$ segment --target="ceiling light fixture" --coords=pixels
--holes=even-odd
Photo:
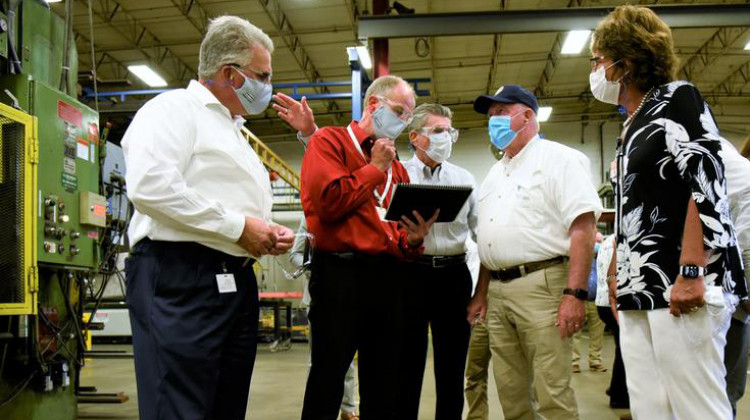
[[[552,112],[553,108],[550,106],[545,106],[539,108],[537,116],[537,120],[540,122],[544,122],[548,121]]]
[[[569,32],[563,44],[561,51],[562,54],[578,54],[582,51],[585,46],[591,32],[590,30],[575,30]]]
[[[130,65],[127,69],[135,75],[150,87],[165,87],[169,84],[159,75],[147,65]]]
[[[372,61],[367,46],[357,46],[356,48],[359,60],[361,64],[364,68],[368,70],[372,68]]]
[[[745,45],[744,50],[750,50],[750,42],[749,42]]]

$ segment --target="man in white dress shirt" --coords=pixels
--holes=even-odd
[[[401,413],[404,418],[417,419],[427,351],[428,326],[432,334],[436,391],[437,397],[435,415],[436,420],[461,420],[463,406],[463,379],[470,334],[470,325],[466,320],[466,310],[472,294],[472,277],[466,262],[466,243],[469,235],[476,241],[477,216],[476,193],[472,194],[453,222],[435,223],[424,240],[425,254],[410,266],[413,273],[409,274],[406,342],[404,346],[404,368],[402,372]],[[458,131],[452,127],[452,113],[449,108],[438,104],[423,104],[415,109],[409,136],[413,157],[403,164],[409,174],[410,182],[416,184],[475,187],[474,177],[466,170],[447,161],[451,154],[452,147],[458,138]]]
[[[750,279],[750,162],[738,152],[736,148],[725,139],[721,137],[721,151],[719,152],[725,167],[725,175],[727,182],[727,192],[730,204],[730,211],[740,247],[742,251],[746,279]],[[748,351],[750,347],[750,305],[746,299],[736,309],[731,321],[727,336],[724,358],[726,370],[727,393],[735,416],[737,412],[737,403],[743,397],[747,381],[748,361]],[[720,137],[718,127],[711,133]]]
[[[490,339],[494,376],[506,420],[531,420],[540,418],[559,420],[578,419],[577,405],[571,384],[571,354],[570,337],[581,328],[584,317],[584,304],[593,251],[595,223],[603,209],[590,177],[590,163],[582,153],[555,142],[540,139],[537,118],[538,104],[535,96],[518,85],[500,87],[495,95],[478,97],[473,105],[477,112],[490,116],[490,141],[506,155],[493,166],[479,190],[478,246],[481,265],[478,287],[469,309],[469,321],[486,318]]]
[[[140,420],[214,419],[244,420],[255,357],[259,309],[257,287],[249,257],[285,253],[292,245],[294,232],[271,221],[272,196],[269,175],[257,155],[241,135],[242,115],[263,113],[271,97],[271,54],[274,46],[268,35],[242,18],[223,16],[211,21],[200,48],[199,81],[191,81],[188,87],[159,95],[141,107],[122,140],[127,166],[128,195],[136,210],[128,232],[133,249],[127,263],[127,297],[132,325]]]

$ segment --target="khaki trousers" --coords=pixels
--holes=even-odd
[[[488,330],[485,323],[481,323],[474,326],[472,329],[467,360],[465,393],[468,407],[468,412],[466,420],[488,420],[489,413],[487,392],[488,382],[488,370],[491,358],[491,355]]]
[[[524,277],[505,282],[493,280],[489,286],[488,312],[487,323],[490,339],[494,377],[498,388],[499,397],[506,420],[534,420],[540,418],[547,420],[575,420],[579,419],[576,400],[571,384],[571,348],[569,339],[561,339],[555,323],[559,304],[567,282],[568,264],[564,263],[534,272]]]
[[[585,304],[585,320],[588,325],[589,346],[588,359],[589,365],[602,365],[602,349],[605,326],[599,317],[597,308],[594,302],[587,301]],[[573,337],[572,358],[572,363],[579,363],[580,359],[580,350],[582,343],[583,330],[579,330]]]

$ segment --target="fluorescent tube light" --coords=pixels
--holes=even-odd
[[[356,48],[359,60],[363,67],[368,70],[372,68],[372,63],[368,48],[365,46],[357,46]]]
[[[545,106],[539,108],[537,116],[537,120],[540,122],[545,122],[549,120],[553,108],[550,106]]]
[[[578,54],[582,51],[585,46],[591,32],[590,30],[575,30],[569,32],[565,40],[561,50],[561,54]]]
[[[165,87],[169,84],[159,75],[147,65],[130,65],[127,69],[135,75],[150,87]]]

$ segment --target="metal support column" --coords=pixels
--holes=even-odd
[[[381,76],[389,74],[389,42],[387,38],[378,38],[373,40],[373,51],[374,55],[373,72],[373,78],[377,78]],[[389,0],[373,0],[373,15],[388,15]]]

